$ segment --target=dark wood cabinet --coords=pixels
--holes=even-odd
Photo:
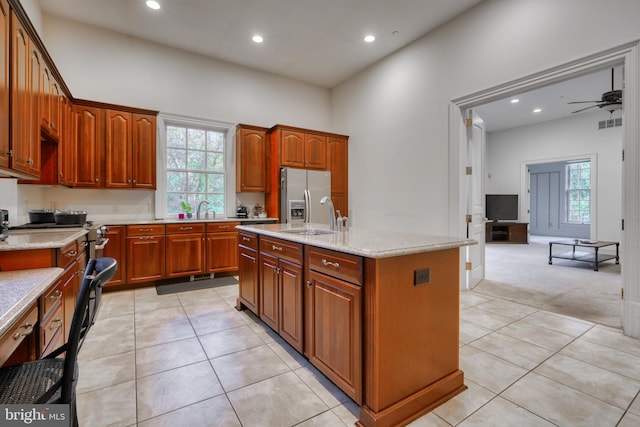
[[[304,132],[284,129],[280,131],[279,139],[280,155],[280,165],[283,167],[291,167],[304,168],[305,164],[305,157]]]
[[[257,244],[257,234],[241,231],[238,238],[239,243],[238,250],[239,295],[236,307],[240,310],[244,306],[251,310],[255,315],[260,315],[259,304],[259,274]]]
[[[227,223],[206,223],[206,258],[205,273],[213,273],[230,271],[234,271],[238,269],[238,232],[235,227],[241,223],[238,222],[231,222]]]
[[[267,129],[248,125],[238,125],[236,132],[236,192],[264,192],[268,190],[268,177],[267,173],[268,159],[268,142],[266,134]]]
[[[187,224],[168,224],[166,228],[166,278],[172,278],[203,274],[205,262],[205,223],[189,223]]]
[[[322,135],[310,133],[305,133],[304,140],[304,169],[313,169],[324,170],[327,168],[326,159],[327,155],[326,148],[326,137]]]
[[[72,114],[73,122],[72,124],[73,132],[70,149],[72,154],[67,160],[73,162],[72,167],[73,173],[73,186],[78,187],[102,187],[103,174],[104,133],[103,118],[103,112],[100,108],[78,105],[74,105]]]
[[[105,236],[109,241],[103,250],[102,255],[106,257],[114,258],[118,262],[118,267],[113,277],[105,286],[107,287],[121,285],[126,282],[126,270],[127,266],[126,249],[126,226],[108,226],[109,229]]]
[[[138,114],[134,113],[132,116],[133,123],[132,140],[131,168],[132,172],[132,188],[156,189],[156,116],[148,114]]]
[[[9,6],[7,0],[0,0],[0,168],[9,168],[9,130],[10,112],[9,107],[10,67],[9,47],[11,38],[10,25],[11,20]]]
[[[165,276],[165,230],[164,225],[145,225],[131,225],[127,226],[127,283],[135,283],[146,282],[163,279]]]
[[[485,225],[485,241],[488,242],[515,243],[528,243],[528,223],[500,222],[487,222]]]
[[[348,216],[348,138],[345,136],[327,136],[327,168],[331,173],[331,197],[335,210],[340,210],[343,216]]]

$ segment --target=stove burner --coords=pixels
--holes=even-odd
[[[22,225],[9,227],[9,230],[15,230],[38,229],[43,229],[66,228],[89,228],[93,225],[93,221],[89,221],[83,224],[56,224],[55,222],[49,223],[27,223]]]

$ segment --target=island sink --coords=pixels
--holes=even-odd
[[[335,234],[338,232],[336,231],[326,230],[322,229],[306,228],[296,228],[298,229],[283,230],[280,232],[288,234],[307,235],[314,236],[318,235]]]

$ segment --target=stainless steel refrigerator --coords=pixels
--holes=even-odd
[[[328,171],[317,171],[289,168],[282,168],[280,178],[280,219],[282,223],[304,223],[305,221],[313,223],[329,224],[329,208],[327,205],[323,206],[319,203],[323,196],[331,196],[331,173]]]

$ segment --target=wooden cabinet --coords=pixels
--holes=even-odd
[[[156,143],[156,120],[154,116],[148,115],[136,114],[119,110],[105,110],[105,187],[112,188],[146,188],[153,189],[156,185],[155,167],[156,157],[155,153]]]
[[[166,278],[182,277],[193,275],[200,275],[204,273],[205,237],[205,223],[187,223],[185,224],[168,224],[166,227]]]
[[[327,168],[331,173],[331,197],[335,210],[340,210],[343,216],[348,216],[348,138],[345,136],[327,136]]]
[[[241,309],[243,305],[257,315],[260,315],[259,306],[259,287],[258,250],[258,239],[256,234],[244,231],[238,232],[238,253],[239,295],[236,308]]]
[[[322,170],[326,169],[326,137],[323,135],[305,132],[301,130],[282,129],[279,136],[280,150],[280,165],[284,167],[291,167],[309,169],[318,169]]]
[[[59,346],[64,342],[64,312],[63,289],[64,284],[63,280],[72,280],[72,272],[67,272],[61,279],[44,294],[40,297],[39,306],[39,316],[40,320],[39,335],[39,356],[41,357],[46,355]]]
[[[78,187],[98,187],[102,186],[104,141],[103,111],[99,108],[80,105],[74,105],[72,115],[72,123],[73,133],[70,147],[72,155],[67,160],[72,162],[73,186]]]
[[[234,271],[238,269],[238,233],[235,227],[241,223],[238,222],[230,222],[226,223],[206,223],[206,260],[205,273],[214,273],[228,271]]]
[[[305,256],[306,273],[305,310],[305,354],[314,365],[359,404],[362,402],[362,299],[363,263],[362,258],[355,256],[314,247],[307,246]]]
[[[127,226],[127,283],[136,283],[145,282],[162,279],[165,275],[165,229],[164,225],[146,225],[131,225]]]
[[[9,121],[10,113],[9,106],[10,64],[9,49],[11,37],[10,26],[11,19],[9,6],[7,0],[0,0],[0,168],[9,168]]]
[[[315,169],[324,170],[327,168],[326,159],[326,137],[322,135],[316,134],[305,133],[304,140],[304,150],[305,154],[304,159],[304,165],[305,169]]]
[[[487,222],[485,225],[485,241],[488,242],[513,243],[528,243],[528,223],[504,222]]]
[[[42,131],[50,138],[56,141],[59,140],[61,124],[61,106],[60,104],[61,90],[58,83],[53,76],[49,68],[43,63],[40,69],[39,114],[41,123],[40,124]]]
[[[268,161],[268,142],[266,134],[267,129],[248,125],[238,125],[236,132],[236,192],[265,192],[268,188],[268,177],[267,173]]]
[[[73,185],[73,170],[75,163],[73,136],[74,135],[72,123],[73,123],[73,107],[70,99],[65,96],[61,96],[61,133],[58,145],[58,165],[57,169],[58,175],[58,183],[69,186]]]
[[[37,345],[36,340],[38,317],[38,308],[37,304],[33,304],[33,306],[26,310],[25,314],[20,317],[0,338],[0,366],[9,366],[37,359],[36,358]]]
[[[127,266],[126,249],[126,226],[108,226],[108,231],[104,236],[109,239],[109,241],[103,250],[102,256],[113,258],[117,261],[118,265],[117,271],[113,277],[105,286],[107,287],[124,284],[126,280],[126,270]]]
[[[303,320],[303,281],[302,258],[302,244],[262,236],[259,240],[259,263],[260,293],[259,297],[260,309],[260,318],[298,351],[302,352],[304,343]]]

